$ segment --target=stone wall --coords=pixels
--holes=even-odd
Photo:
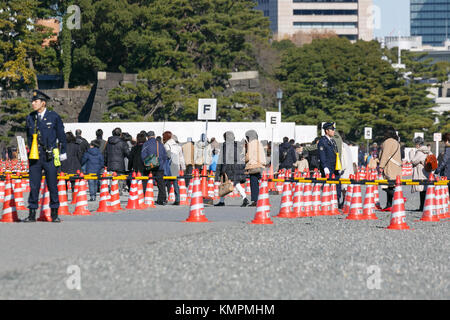
[[[41,90],[52,98],[49,103],[54,109],[62,117],[64,122],[102,122],[103,115],[108,109],[109,104],[108,91],[123,84],[128,83],[136,84],[137,80],[137,74],[128,74],[104,72],[98,72],[98,76],[97,83],[93,85],[90,89],[46,89]],[[226,93],[232,94],[237,91],[258,91],[260,88],[260,81],[258,72],[254,71],[238,72],[231,73],[230,85]],[[31,96],[32,90],[27,91],[0,91],[0,106],[2,101],[19,97],[23,97],[30,100]],[[10,128],[0,128],[0,134],[6,133]],[[30,103],[30,113],[32,110]]]

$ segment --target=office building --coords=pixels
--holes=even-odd
[[[360,39],[368,41],[373,40],[372,0],[257,0],[257,9],[261,10],[271,20],[271,27],[276,39],[281,39],[292,36],[297,32],[331,32],[354,41]]]
[[[450,36],[450,0],[410,0],[410,32],[411,36],[421,36],[424,45],[439,46],[443,46],[445,41]]]

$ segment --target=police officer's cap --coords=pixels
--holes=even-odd
[[[335,122],[328,122],[324,124],[322,128],[324,129],[322,130],[325,130],[330,129],[335,130],[334,123]]]
[[[41,91],[39,90],[34,90],[32,94],[32,101],[39,100],[46,101],[46,102],[51,99],[50,97]]]

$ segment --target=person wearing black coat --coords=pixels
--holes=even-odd
[[[105,156],[105,160],[108,171],[117,173],[117,175],[121,175],[126,174],[126,171],[124,159],[129,156],[129,148],[127,143],[121,138],[122,130],[119,128],[115,128],[112,132],[112,136],[108,138],[106,148]],[[119,180],[120,191],[122,192],[125,188],[126,183],[125,180]]]
[[[283,138],[283,142],[279,147],[279,158],[280,162],[279,169],[293,170],[293,165],[297,160],[296,154],[293,146],[290,142],[289,144],[289,140],[288,136]]]
[[[233,132],[227,131],[224,135],[224,142],[220,150],[219,158],[216,170],[216,180],[220,181],[221,177],[225,175],[231,180],[243,199],[242,207],[248,206],[249,202],[244,187],[240,184],[245,184],[246,180],[245,167],[245,152],[243,142],[236,142]],[[221,197],[219,202],[214,206],[225,206],[224,197]]]
[[[81,171],[81,167],[82,153],[80,147],[80,145],[76,143],[76,139],[72,132],[66,132],[66,136],[67,144],[66,149],[67,159],[61,162],[61,171],[65,174],[75,174],[79,171]],[[72,191],[74,190],[74,183],[71,183]]]
[[[143,144],[147,141],[145,133],[139,133],[136,138],[136,145],[132,147],[129,156],[128,167],[128,171],[133,172],[139,172],[143,176],[149,176],[150,171],[145,168],[141,155],[142,149]],[[148,180],[142,180],[143,188],[143,192],[145,193]]]

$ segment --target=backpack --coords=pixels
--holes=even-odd
[[[426,157],[424,167],[427,172],[431,172],[437,169],[438,165],[437,159],[435,155],[434,154],[430,154]]]

